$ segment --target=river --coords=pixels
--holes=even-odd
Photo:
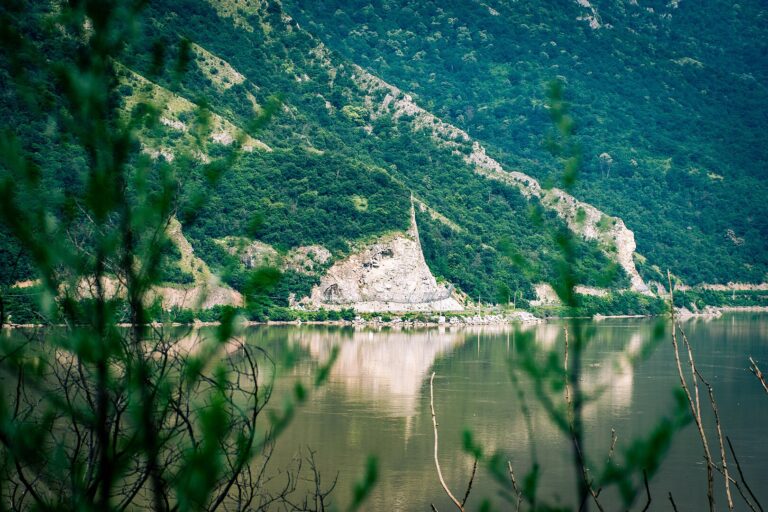
[[[473,458],[463,450],[462,435],[468,431],[486,455],[498,453],[502,462],[501,483],[494,479],[485,459],[479,464],[466,510],[476,510],[488,499],[496,510],[515,510],[500,494],[511,490],[505,466],[509,460],[521,485],[535,463],[540,467],[537,497],[551,506],[574,506],[576,491],[569,439],[553,422],[535,392],[535,381],[524,369],[527,354],[542,364],[550,354],[563,355],[566,323],[555,321],[518,327],[503,325],[419,328],[308,325],[252,326],[240,333],[241,341],[263,348],[275,364],[275,372],[262,356],[261,380],[275,385],[267,409],[282,411],[299,381],[309,393],[278,440],[263,476],[270,493],[296,484],[292,499],[301,504],[305,492],[313,487],[307,456],[312,452],[324,489],[338,480],[326,503],[341,511],[351,502],[354,483],[362,477],[368,457],[378,460],[378,480],[361,510],[381,511],[455,509],[440,486],[433,458],[434,442],[430,401],[430,377],[434,371],[434,404],[439,425],[439,458],[446,483],[461,500],[472,470]],[[617,438],[612,460],[621,462],[632,441],[648,436],[675,408],[674,392],[680,387],[668,319],[605,319],[583,322],[590,339],[583,355],[582,387],[590,398],[584,408],[584,449],[595,479],[610,453],[613,429]],[[732,313],[717,319],[693,319],[683,322],[699,371],[713,386],[724,434],[731,439],[746,480],[765,508],[768,504],[768,441],[768,395],[748,368],[750,355],[768,372],[768,314]],[[669,492],[681,511],[706,510],[706,470],[700,438],[693,423],[677,431],[658,471],[650,478],[651,510],[670,510]],[[712,456],[719,461],[719,447],[706,387],[701,386],[699,396]],[[178,328],[175,346],[183,350],[194,349],[196,340],[212,334],[216,327]],[[616,488],[606,488],[599,495],[605,510],[622,510]],[[333,353],[338,354],[324,385],[314,388],[315,374]],[[717,509],[727,510],[721,475],[715,474]],[[545,386],[553,404],[564,404],[564,389]],[[736,510],[749,510],[734,487],[732,492]],[[642,510],[646,502],[643,487],[632,510]],[[733,477],[740,480],[731,454],[727,460]],[[260,433],[268,429],[267,413],[259,419]],[[554,361],[551,373],[562,375],[560,361]],[[259,470],[264,459],[257,455],[253,467]],[[296,480],[297,460],[303,460],[301,473]],[[686,353],[682,354],[685,374],[689,376]],[[24,336],[25,330],[14,330],[11,336]]]
[[[462,450],[462,432],[469,430],[486,453],[501,452],[512,464],[519,482],[537,460],[541,468],[538,496],[553,505],[574,503],[575,489],[569,440],[556,428],[533,393],[533,383],[519,368],[522,346],[531,341],[541,352],[563,350],[564,324],[554,322],[517,329],[497,326],[398,330],[388,328],[308,326],[253,327],[246,333],[250,342],[266,345],[280,361],[282,351],[294,355],[295,365],[278,373],[274,403],[276,407],[298,379],[309,384],[318,365],[338,346],[338,356],[326,384],[312,393],[278,442],[270,467],[275,471],[312,450],[324,482],[331,482],[338,473],[337,487],[328,499],[341,509],[349,502],[353,483],[362,476],[367,456],[377,456],[380,477],[363,510],[429,510],[432,503],[440,511],[454,508],[440,486],[434,464],[429,379],[434,371],[434,400],[439,426],[441,467],[447,484],[461,500],[471,473],[473,459]],[[637,436],[647,436],[662,417],[673,415],[675,388],[680,387],[667,322],[650,319],[609,319],[586,324],[592,335],[584,357],[583,387],[596,398],[584,408],[585,453],[597,466],[607,459],[613,428],[617,436],[614,458],[621,461],[624,450]],[[768,317],[757,314],[730,314],[718,319],[684,322],[699,371],[713,386],[724,434],[731,438],[747,482],[763,504],[768,504],[768,445],[765,441],[768,422],[768,396],[748,369],[750,355],[768,369]],[[693,423],[678,431],[658,473],[649,481],[654,508],[671,509],[667,493],[671,493],[680,510],[704,510],[706,506],[706,474],[701,443]],[[514,509],[498,495],[502,488],[481,463],[466,508],[475,510],[487,498],[499,509]],[[719,449],[706,388],[701,386],[701,403],[713,456],[719,460]],[[601,493],[601,502],[613,509],[618,505],[616,492],[609,489]],[[721,477],[714,475],[719,509],[727,507]],[[747,510],[736,489],[732,489],[737,510]],[[645,505],[644,493],[633,507],[639,510]],[[732,475],[738,479],[732,458],[728,458]],[[510,380],[510,367],[517,378],[517,387]]]

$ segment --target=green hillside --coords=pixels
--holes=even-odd
[[[624,220],[637,237],[638,252],[663,269],[669,268],[688,282],[765,281],[768,268],[768,217],[766,213],[768,149],[764,133],[768,38],[768,11],[764,2],[707,2],[706,6],[690,2],[644,1],[637,2],[485,1],[416,1],[370,0],[301,2],[288,0],[284,6],[307,30],[321,36],[328,45],[384,79],[413,94],[419,104],[488,145],[492,155],[507,166],[547,181],[559,170],[541,141],[550,121],[544,107],[544,84],[557,75],[566,81],[584,154],[584,168],[577,186],[578,197]]]
[[[450,234],[420,215],[427,258],[437,276],[452,281],[469,295],[496,301],[500,289],[520,290],[526,298],[534,298],[531,283],[554,278],[557,247],[554,234],[565,226],[553,213],[533,218],[532,204],[515,188],[481,179],[460,157],[438,146],[426,135],[382,118],[369,127],[364,93],[353,79],[353,64],[339,56],[323,53],[318,40],[301,30],[273,3],[265,9],[239,10],[235,18],[229,17],[224,7],[191,0],[182,2],[154,2],[146,9],[136,42],[115,67],[126,112],[147,97],[167,103],[159,125],[140,132],[141,144],[149,154],[177,155],[191,148],[195,109],[202,105],[209,109],[214,129],[233,134],[245,128],[275,94],[280,96],[283,106],[254,142],[252,151],[243,151],[233,167],[226,169],[214,188],[208,182],[209,166],[193,158],[185,167],[178,214],[197,254],[236,287],[242,284],[243,269],[214,241],[230,235],[256,238],[282,251],[304,245],[323,244],[338,259],[362,242],[407,226],[411,194],[461,227]],[[63,201],[67,180],[76,186],[76,171],[50,162],[76,161],[76,145],[59,144],[49,130],[32,129],[22,134],[25,143],[45,148],[36,156],[44,172],[51,175],[52,201]],[[583,279],[591,284],[625,283],[623,276],[605,271],[615,267],[593,244],[581,242]],[[174,81],[174,59],[168,59],[163,69],[155,69],[154,51],[160,44],[169,57],[180,53],[182,40],[192,41],[191,60],[180,82]],[[5,96],[4,117],[17,126],[43,122],[35,113],[16,110],[13,96]],[[208,156],[221,156],[232,150],[226,144],[204,143]],[[32,277],[21,266],[3,277],[6,283]],[[508,256],[510,252],[497,250],[503,244],[525,260],[527,273]],[[8,260],[15,256],[11,240],[3,247]],[[283,304],[290,287],[276,300]],[[53,43],[46,51],[61,52]],[[52,101],[59,99],[52,85]],[[307,290],[305,282],[296,289]]]
[[[740,69],[762,49],[739,47],[739,41],[761,41],[757,26],[743,21],[740,33],[709,34],[707,41],[695,39],[696,19],[683,4],[667,18],[665,12],[632,11],[632,6],[599,8],[604,26],[595,30],[578,18],[584,9],[575,3],[565,10],[549,4],[416,3],[398,6],[393,3],[276,2],[168,0],[151,2],[143,12],[132,43],[112,65],[119,85],[116,99],[126,116],[149,99],[164,105],[157,124],[137,129],[133,152],[151,156],[159,177],[166,161],[173,161],[180,174],[176,213],[196,254],[235,289],[244,289],[248,271],[220,242],[228,237],[265,242],[284,255],[294,248],[318,244],[330,250],[334,261],[387,233],[406,230],[413,196],[425,255],[434,276],[485,302],[506,302],[514,292],[533,300],[533,283],[554,281],[558,275],[558,233],[568,228],[552,207],[507,182],[483,178],[468,161],[474,142],[448,143],[424,126],[419,113],[402,115],[377,107],[388,99],[362,82],[359,65],[411,94],[419,106],[465,131],[508,170],[519,170],[539,179],[545,188],[557,184],[561,166],[544,148],[551,124],[545,106],[546,83],[557,76],[566,83],[586,161],[576,189],[578,197],[623,220],[636,233],[644,278],[658,279],[652,267],[668,268],[688,282],[764,281],[768,264],[768,227],[764,205],[766,148],[761,142],[759,96],[765,69]],[[64,214],[73,209],[67,199],[79,190],[86,155],[67,134],[65,105],[56,76],[45,82],[46,110],[25,107],[18,90],[3,85],[0,114],[41,169],[45,200]],[[579,273],[584,284],[628,288],[629,279],[613,260],[615,248],[579,236],[575,238]],[[76,41],[50,29],[48,9],[39,5],[19,21],[36,40],[40,52],[65,61],[75,55]],[[3,285],[36,277],[17,241],[0,225],[0,253]],[[287,305],[289,293],[305,294],[318,277],[289,271],[271,298],[277,305]],[[192,275],[178,265],[179,253],[169,247],[163,269],[167,283],[188,284]],[[258,133],[250,124],[279,98],[280,107]],[[212,133],[201,137],[196,128],[200,111],[208,118]],[[10,84],[10,57],[1,56],[2,84]],[[214,162],[235,152],[239,157],[222,166]],[[608,229],[616,220],[603,216],[598,227]],[[759,17],[759,7],[745,4],[741,9]],[[731,53],[719,50],[732,35]],[[629,51],[637,45],[654,51]]]

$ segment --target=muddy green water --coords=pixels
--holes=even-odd
[[[270,468],[272,473],[311,448],[325,481],[330,482],[338,473],[338,484],[330,499],[338,508],[345,508],[369,453],[379,460],[379,481],[363,510],[430,510],[430,502],[440,510],[451,510],[451,504],[440,487],[433,461],[433,437],[429,404],[429,375],[435,371],[435,404],[439,423],[441,464],[446,481],[456,494],[463,496],[473,461],[462,450],[461,433],[470,428],[487,453],[502,449],[520,477],[530,469],[535,456],[542,468],[539,495],[551,503],[572,504],[575,491],[568,441],[553,425],[534,397],[529,380],[521,379],[521,388],[530,409],[531,430],[527,429],[520,398],[509,378],[508,361],[516,362],[520,336],[531,335],[539,347],[559,350],[563,342],[562,324],[550,323],[522,328],[492,327],[405,330],[311,326],[256,327],[247,332],[248,341],[270,348],[278,359],[289,350],[298,356],[295,366],[278,374],[274,403],[275,407],[297,379],[309,383],[316,367],[338,346],[339,354],[326,386],[312,393],[278,443]],[[604,389],[599,399],[586,407],[584,414],[587,451],[593,460],[604,461],[609,448],[612,428],[618,433],[617,454],[636,436],[644,435],[673,408],[673,389],[679,385],[668,330],[652,354],[636,366],[630,362],[652,339],[657,320],[615,319],[589,323],[595,332],[585,358],[583,382],[586,389]],[[768,396],[748,369],[750,354],[768,370],[768,315],[734,314],[710,321],[696,320],[684,323],[701,373],[713,384],[724,431],[732,440],[749,484],[765,506],[768,502]],[[692,423],[677,435],[659,472],[651,479],[652,510],[672,509],[667,497],[671,491],[681,510],[704,510],[706,503],[706,473],[699,439]],[[475,511],[486,497],[500,510],[512,509],[499,498],[500,487],[483,467],[479,468],[467,507]],[[615,509],[615,494],[604,492],[603,501]],[[713,429],[709,429],[713,455],[719,453]],[[711,417],[704,387],[702,401],[707,421]],[[748,509],[733,489],[737,510]],[[717,498],[720,509],[725,509],[725,496],[719,491]],[[715,484],[722,489],[722,479],[718,477]],[[278,474],[272,484],[286,477]]]
[[[329,500],[334,509],[345,510],[351,499],[353,485],[362,475],[366,460],[371,454],[378,459],[379,481],[361,510],[382,511],[429,510],[432,503],[442,512],[454,509],[440,486],[433,460],[433,435],[430,410],[429,376],[435,371],[435,403],[439,424],[441,465],[446,482],[456,494],[463,497],[473,460],[462,450],[462,432],[469,428],[486,453],[502,451],[521,481],[536,459],[541,467],[539,496],[552,505],[574,505],[575,486],[568,439],[555,427],[533,393],[532,382],[518,371],[519,387],[512,385],[509,369],[520,365],[522,344],[528,339],[540,350],[563,352],[563,324],[555,322],[515,328],[507,326],[407,329],[317,326],[260,326],[247,328],[243,334],[248,343],[264,348],[278,365],[275,375],[263,366],[262,379],[275,381],[269,408],[279,411],[298,380],[312,391],[278,441],[265,473],[269,489],[275,491],[290,483],[288,473],[295,474],[297,461],[313,450],[324,488],[337,478],[337,485]],[[601,464],[607,457],[613,428],[619,436],[615,452],[620,455],[635,437],[647,435],[662,417],[672,414],[674,403],[673,392],[679,385],[667,321],[650,319],[609,319],[585,324],[593,334],[584,358],[583,387],[590,392],[601,390],[599,398],[585,406],[584,419],[586,451],[591,460]],[[747,481],[765,508],[768,501],[768,396],[748,369],[750,355],[768,372],[768,314],[731,314],[715,320],[692,320],[684,323],[700,371],[713,384],[724,432],[731,438]],[[659,472],[651,479],[652,510],[672,510],[667,496],[671,491],[680,511],[706,510],[706,474],[701,443],[693,423],[677,434]],[[515,510],[499,496],[504,489],[481,464],[466,509],[477,510],[485,498],[491,501],[495,510]],[[337,349],[339,353],[325,386],[311,389],[317,369]],[[713,456],[720,457],[706,389],[700,391]],[[293,499],[301,504],[311,476],[305,460]],[[180,344],[213,333],[213,327],[195,331],[179,328]],[[605,491],[600,498],[607,510],[619,510],[616,492]],[[660,326],[664,332],[648,357],[634,365],[636,359],[653,340]],[[721,477],[716,475],[718,510],[727,510]],[[735,510],[749,510],[734,489]],[[266,414],[260,421],[263,429],[268,425]],[[632,509],[643,509],[644,499]],[[728,461],[737,479],[732,458]],[[526,422],[525,405],[531,413]]]

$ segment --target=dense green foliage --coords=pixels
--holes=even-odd
[[[474,135],[502,162],[552,184],[558,165],[542,144],[549,127],[542,85],[557,74],[567,79],[585,162],[573,193],[626,220],[647,260],[638,267],[646,278],[659,280],[656,268],[668,268],[686,281],[764,280],[768,234],[763,203],[753,199],[767,192],[758,170],[766,161],[759,130],[715,130],[714,121],[756,127],[755,91],[745,92],[763,70],[733,75],[743,59],[728,63],[723,55],[696,45],[690,7],[665,8],[654,14],[626,7],[598,6],[605,26],[597,31],[575,18],[584,13],[576,3],[563,8],[546,3],[484,4],[409,2],[290,2],[242,8],[234,14],[197,0],[151,2],[145,14],[154,22],[140,25],[119,64],[118,100],[130,111],[141,97],[162,94],[175,108],[172,118],[185,124],[184,131],[159,123],[139,128],[141,144],[191,156],[179,183],[177,215],[196,254],[238,291],[247,286],[247,269],[215,241],[230,235],[266,241],[282,254],[301,245],[322,244],[338,259],[365,242],[407,226],[410,193],[459,227],[452,229],[424,211],[417,214],[425,256],[434,274],[482,302],[506,303],[512,296],[533,299],[532,283],[557,279],[557,237],[564,224],[513,188],[481,178],[457,155],[438,147],[427,134],[386,116],[370,120],[365,95],[354,81],[352,63],[360,64],[411,93],[423,107]],[[38,148],[32,155],[41,170],[46,199],[60,210],[78,216],[79,208],[64,201],[81,186],[86,160],[80,148],[46,116],[28,109],[9,94],[0,95],[0,113],[26,145]],[[272,149],[246,152],[227,169],[205,164],[194,153],[199,146],[209,158],[225,157],[232,148],[197,136],[192,108],[203,107],[208,114],[246,131],[252,119],[269,105],[276,94],[284,104],[260,139]],[[580,282],[626,288],[627,280],[594,245],[574,239]],[[0,283],[5,284],[36,277],[26,255],[0,225],[0,256],[4,262]],[[288,305],[288,295],[305,296],[318,277],[287,273],[271,292],[268,307]],[[190,285],[193,277],[181,270],[171,249],[159,268],[165,282]],[[743,41],[756,39],[754,26],[742,20],[733,43],[750,55],[760,49],[744,47]],[[37,43],[52,55],[66,54],[74,43],[40,39]],[[44,96],[50,110],[63,110],[62,93],[49,84]],[[726,39],[732,28],[708,36],[712,45]],[[689,93],[694,88],[720,100],[713,104]],[[318,53],[319,36],[338,53]],[[187,55],[178,63],[157,55]],[[698,130],[682,129],[695,118]],[[230,65],[242,78],[226,75]],[[630,45],[653,50],[629,52]],[[611,153],[610,163],[596,154]],[[300,29],[285,13],[301,21]],[[728,116],[716,115],[727,106]],[[726,143],[731,151],[716,150]]]
[[[195,281],[192,274],[183,270],[180,266],[179,262],[181,258],[181,254],[177,246],[172,243],[167,243],[160,262],[160,282],[180,284],[190,284]]]
[[[225,174],[217,191],[208,191],[211,201],[203,211],[194,211],[194,222],[187,222],[187,234],[205,260],[212,262],[227,259],[209,239],[234,234],[254,236],[283,250],[314,243],[323,244],[340,257],[349,250],[349,242],[368,240],[384,231],[406,228],[409,191],[458,224],[464,230],[450,241],[436,234],[430,221],[419,215],[426,258],[434,272],[470,295],[496,302],[499,288],[521,291],[527,298],[532,298],[531,281],[555,278],[552,255],[557,251],[553,233],[563,224],[552,215],[533,221],[529,203],[513,188],[481,179],[458,157],[439,150],[425,134],[413,132],[381,118],[369,134],[360,128],[361,119],[345,114],[343,106],[360,104],[360,94],[345,73],[337,73],[332,87],[325,85],[330,71],[306,56],[316,42],[302,32],[257,34],[223,25],[212,16],[199,16],[194,23],[209,25],[193,32],[188,24],[173,27],[207,47],[214,49],[262,91],[279,92],[291,111],[278,117],[265,142],[275,147],[275,152],[244,155],[233,172]],[[584,242],[581,246],[583,279],[592,284],[606,284],[605,271],[611,265],[599,251]],[[238,50],[242,45],[227,43],[244,39],[266,48],[263,60],[246,59]],[[532,271],[526,272],[495,248],[503,243],[511,244]],[[286,57],[295,68],[287,77],[279,71],[274,54]],[[222,99],[239,94],[235,87],[217,96],[225,112],[239,112]],[[607,283],[624,286],[623,276],[608,273]],[[249,231],[252,216],[260,215],[261,229]],[[207,86],[202,78],[186,86],[190,91]],[[197,183],[206,183],[200,177],[189,180],[192,196]],[[304,71],[312,79],[298,83],[294,77]],[[308,124],[314,127],[313,134],[306,131]],[[331,104],[331,110],[323,103],[326,98]],[[363,197],[364,206],[354,202]],[[271,83],[262,83],[267,75]]]
[[[140,137],[157,130],[169,98],[145,97],[135,102],[131,113],[120,107],[126,98],[114,93],[124,72],[119,61],[136,27],[149,21],[141,16],[144,2],[88,0],[63,4],[6,2],[0,6],[0,59],[3,123],[0,132],[0,209],[4,262],[0,299],[0,509],[15,510],[121,511],[136,508],[163,511],[294,508],[293,502],[323,500],[333,489],[320,485],[317,466],[310,460],[317,483],[305,498],[297,486],[271,491],[266,471],[276,439],[293,418],[295,408],[328,378],[334,355],[318,367],[308,388],[299,380],[268,415],[265,408],[273,392],[277,364],[264,349],[240,339],[241,317],[259,309],[223,307],[207,311],[219,324],[203,336],[189,328],[168,329],[151,321],[191,322],[195,312],[174,307],[165,312],[154,290],[164,282],[190,280],[178,262],[189,263],[188,244],[169,241],[180,234],[173,217],[178,211],[180,190],[187,176],[187,158],[155,160],[142,155]],[[280,275],[274,268],[254,269],[246,285],[246,307],[273,288]],[[377,460],[369,456],[364,480],[356,485],[351,510],[357,509],[376,481]],[[232,166],[237,154],[207,155],[203,172],[213,188],[220,170]],[[197,109],[190,120],[203,135],[215,126],[205,109]],[[37,133],[14,129],[26,120],[41,122],[47,129]],[[44,323],[41,329],[5,329],[9,321]],[[253,133],[268,120],[272,111],[266,108],[248,128]],[[186,60],[183,44],[174,56],[178,77]],[[300,466],[279,471],[294,482],[302,479]],[[63,164],[62,169],[46,165],[60,157],[86,157]],[[38,283],[7,286],[21,277],[38,277]],[[160,43],[151,50],[158,64],[165,60]],[[235,146],[246,138],[236,133]],[[205,273],[202,263],[192,273]]]
[[[321,244],[341,258],[359,243],[407,226],[411,193],[462,227],[459,233],[448,233],[425,216],[419,215],[427,261],[437,276],[456,284],[463,292],[487,302],[505,302],[513,291],[532,299],[531,282],[554,279],[555,236],[563,223],[552,215],[531,216],[531,206],[516,189],[480,178],[458,157],[440,149],[425,135],[382,119],[367,131],[362,96],[341,58],[330,67],[311,54],[319,42],[283,19],[277,10],[256,10],[248,16],[253,32],[219,17],[212,7],[196,0],[151,3],[147,15],[159,23],[145,24],[123,63],[121,97],[127,108],[143,95],[157,94],[157,86],[165,87],[168,101],[182,104],[184,97],[242,128],[278,93],[286,107],[271,122],[269,132],[258,135],[273,151],[244,152],[229,170],[189,161],[180,191],[178,215],[197,254],[228,282],[241,291],[246,283],[245,269],[215,241],[229,235],[252,237],[270,244],[282,252],[304,245]],[[162,41],[165,54],[184,54],[186,39],[231,64],[246,80],[222,89],[191,55],[181,81],[174,81],[174,63],[158,66],[153,57],[157,41]],[[626,285],[622,275],[604,272],[611,265],[597,249],[581,241],[581,270],[586,283]],[[141,130],[141,137],[149,147],[183,151],[195,146],[190,134],[159,125]],[[286,306],[288,294],[305,295],[315,279],[290,276],[271,293],[274,305]],[[188,283],[190,278],[177,269],[171,256],[161,269],[167,282]],[[229,148],[208,142],[202,144],[209,156],[226,156]],[[190,126],[194,117],[191,112],[180,112],[178,120]],[[26,135],[32,141],[46,142],[39,130]],[[515,261],[497,247],[505,244],[514,249]],[[134,72],[151,80],[143,81]]]
[[[685,307],[692,310],[702,309],[706,306],[727,307],[764,307],[768,306],[768,291],[762,290],[720,291],[695,288],[684,291],[676,291],[674,295],[675,306],[680,307]]]
[[[576,2],[538,1],[500,2],[360,0],[286,1],[286,9],[308,29],[346,57],[414,95],[419,104],[489,145],[493,155],[507,165],[550,183],[558,169],[540,142],[548,124],[542,85],[557,75],[566,80],[578,126],[577,135],[584,149],[584,170],[575,190],[577,196],[622,219],[636,234],[639,252],[664,269],[668,268],[688,282],[764,281],[768,267],[768,217],[763,199],[768,193],[765,177],[768,153],[763,129],[766,91],[766,13],[764,3],[754,0],[735,5],[724,1],[709,2],[706,9],[685,2],[592,2],[597,14]],[[594,16],[600,28],[592,29],[586,16]]]
[[[355,105],[343,104],[337,128],[327,130],[334,142],[357,143],[309,148],[279,139],[283,133],[301,133],[301,126],[323,126],[313,109],[300,119],[297,113],[307,98],[286,94],[285,121],[266,139],[274,148],[258,147],[254,138],[278,105],[267,97],[259,108],[254,95],[262,86],[249,86],[250,115],[228,111],[226,101],[184,100],[190,84],[180,83],[193,48],[178,32],[200,29],[213,14],[199,3],[154,6],[148,20],[141,18],[143,2],[89,0],[54,6],[54,12],[30,12],[22,2],[0,9],[1,67],[14,84],[4,91],[2,109],[8,127],[0,132],[0,209],[5,257],[17,256],[0,284],[0,329],[8,319],[61,323],[60,328],[5,331],[0,338],[0,499],[4,510],[123,510],[139,507],[163,511],[284,508],[325,509],[324,500],[336,484],[324,491],[313,459],[314,492],[294,498],[301,467],[287,474],[287,485],[272,492],[265,471],[275,443],[311,390],[298,379],[277,408],[264,410],[273,394],[277,363],[264,349],[243,340],[241,320],[352,320],[354,310],[299,312],[286,307],[287,293],[306,292],[312,279],[257,262],[252,269],[222,247],[220,238],[230,235],[265,239],[283,252],[300,244],[323,243],[341,257],[355,244],[406,225],[410,191],[456,217],[455,237],[423,216],[429,256],[442,277],[453,277],[469,292],[492,294],[492,300],[510,302],[511,286],[530,296],[530,279],[550,278],[570,311],[578,311],[575,283],[623,283],[604,256],[554,218],[525,203],[515,191],[477,179],[458,159],[415,151],[394,127],[367,130]],[[592,465],[583,438],[582,410],[594,398],[581,389],[582,352],[591,336],[575,317],[569,322],[574,344],[555,351],[524,334],[516,344],[520,367],[510,366],[511,377],[519,370],[536,381],[535,394],[560,432],[571,439],[580,504],[586,503],[593,479],[587,475],[594,466],[599,488],[616,485],[627,509],[642,491],[639,475],[653,477],[675,431],[688,423],[688,411],[681,406],[627,449],[623,458]],[[156,288],[170,281],[186,283],[209,271],[193,258],[195,251],[245,295],[244,307],[221,305],[201,311],[162,307]],[[579,156],[569,143],[574,131],[557,81],[549,102],[565,167],[563,187],[572,188]],[[273,24],[254,37],[234,31],[251,44],[270,32],[291,49],[292,30],[275,30],[286,19],[272,2],[251,25]],[[378,478],[377,458],[370,456],[348,509],[359,510]],[[218,323],[208,336],[192,329],[172,330],[153,322],[190,322],[196,319]],[[340,349],[333,347],[327,360],[315,366],[312,388],[322,386]],[[469,433],[464,448],[485,465],[504,460],[500,450],[488,461]],[[7,286],[21,276],[40,278],[32,287]],[[44,130],[14,132],[11,125],[28,121]],[[198,90],[213,97],[228,88],[216,83]],[[533,508],[539,508],[534,483],[524,497]],[[285,54],[265,61],[287,72]],[[174,217],[179,217],[194,247],[182,240]],[[174,60],[166,59],[163,37],[177,41],[170,45]],[[48,165],[60,158],[71,158],[72,168]],[[237,158],[252,141],[257,148],[251,157]],[[533,469],[523,480],[535,481],[539,470],[534,454]],[[652,299],[634,298],[641,307],[653,308]],[[206,62],[209,76],[225,70]],[[139,26],[143,42],[130,47]],[[410,137],[427,149],[431,141]],[[476,261],[481,247],[488,255]]]
[[[626,291],[624,292],[613,292],[604,297],[579,295],[576,308],[570,308],[558,306],[533,308],[535,313],[544,317],[552,316],[556,317],[567,316],[592,317],[598,315],[610,316],[615,315],[629,315],[658,316],[666,314],[670,309],[664,298],[652,297],[632,292]]]
[[[217,190],[207,190],[209,201],[203,209],[195,211],[196,222],[190,223],[189,236],[199,242],[204,238],[221,238],[228,235],[252,235],[283,250],[303,245],[322,244],[337,254],[348,252],[348,242],[369,237],[386,229],[403,229],[407,228],[408,195],[404,187],[379,170],[363,167],[363,163],[334,155],[318,155],[298,149],[246,155],[226,175]],[[201,176],[192,179],[189,192],[193,194],[196,187],[205,188],[205,179]],[[355,208],[354,196],[365,197],[367,204],[365,209]],[[260,224],[253,229],[252,222],[254,215],[259,215]]]

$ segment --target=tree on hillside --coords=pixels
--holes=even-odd
[[[39,283],[31,288],[38,328],[3,332],[0,342],[0,508],[18,510],[122,510],[147,507],[157,510],[221,510],[260,508],[287,500],[296,485],[270,491],[264,486],[265,470],[276,438],[292,418],[294,407],[306,399],[308,390],[298,383],[281,411],[266,416],[264,409],[271,396],[275,363],[263,349],[242,342],[236,310],[224,308],[213,336],[151,322],[151,290],[161,282],[161,263],[169,245],[167,229],[179,206],[187,166],[200,164],[211,188],[237,157],[237,150],[205,163],[196,162],[193,151],[180,151],[174,159],[153,159],[140,151],[139,132],[158,128],[164,105],[148,96],[136,102],[128,112],[122,108],[118,75],[121,57],[143,20],[141,0],[85,0],[66,3],[6,2],[0,9],[0,67],[4,124],[0,136],[0,233],[13,239],[21,259],[35,272]],[[153,73],[179,80],[190,62],[190,43],[181,39],[173,56],[159,40],[144,57]],[[197,110],[192,132],[200,148],[210,135],[210,114],[202,104]],[[245,292],[255,299],[275,281],[271,272],[254,273]],[[321,505],[329,490],[317,487],[303,505],[307,511]],[[0,328],[8,321],[2,305],[11,288],[4,283],[0,291]],[[202,194],[186,196],[188,211],[199,207],[205,198]],[[275,109],[272,105],[245,132],[259,129]],[[358,497],[363,500],[376,472],[373,465]],[[321,367],[314,384],[321,385],[329,367]]]

